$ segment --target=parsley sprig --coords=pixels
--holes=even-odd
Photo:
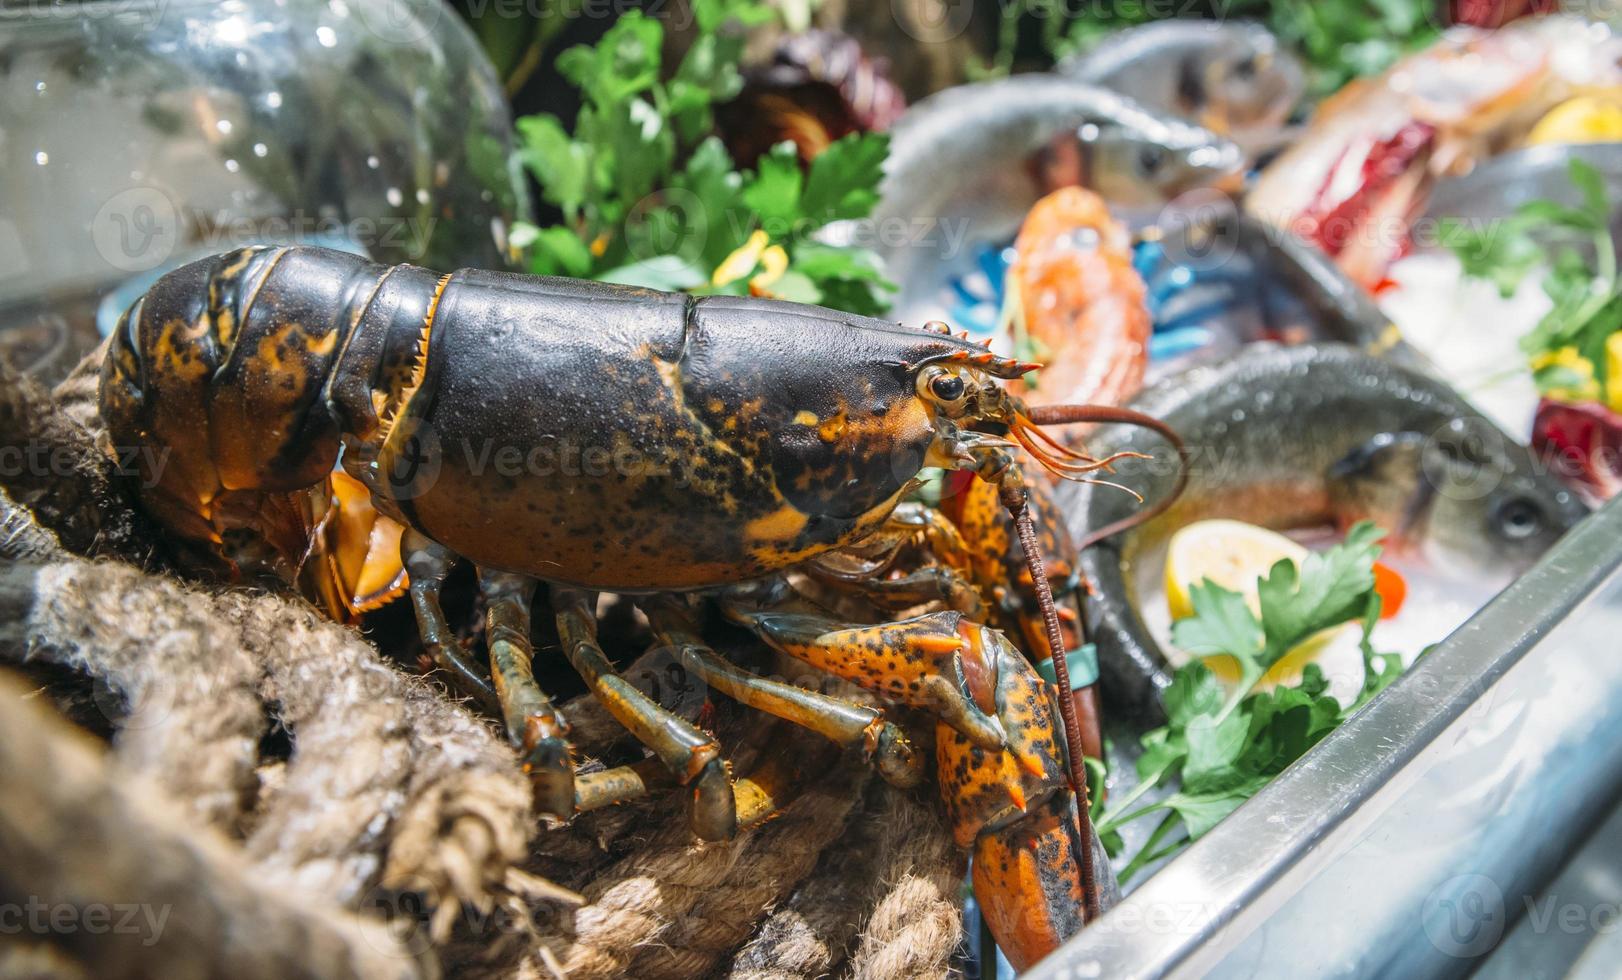
[[[1309,94],[1320,99],[1334,93],[1355,78],[1379,74],[1403,56],[1435,42],[1441,31],[1434,0],[1315,0],[1309,4],[1299,0],[1196,0],[1183,6],[1178,15],[1223,20],[1255,20],[1263,23],[1288,47],[1298,52],[1307,68]],[[1019,39],[1019,27],[1009,22],[1026,14],[1039,22],[1042,45],[1055,61],[1100,45],[1116,30],[1147,23],[1164,15],[1151,4],[1080,5],[1086,16],[1067,16],[1079,8],[1072,0],[1024,0],[1004,4],[998,51],[990,66],[1005,75],[1013,60],[1013,47]]]
[[[1382,608],[1372,575],[1382,533],[1368,521],[1353,526],[1342,543],[1302,561],[1280,560],[1258,584],[1260,616],[1252,612],[1243,596],[1207,580],[1190,590],[1194,614],[1173,624],[1173,642],[1199,658],[1226,653],[1240,665],[1240,681],[1229,691],[1198,658],[1178,669],[1163,698],[1169,723],[1141,736],[1137,786],[1097,815],[1096,827],[1112,856],[1122,851],[1121,826],[1158,813],[1162,818],[1141,850],[1119,873],[1123,883],[1146,866],[1173,853],[1204,834],[1392,682],[1403,671],[1399,655],[1374,652],[1370,636]],[[1365,679],[1359,695],[1349,707],[1328,694],[1328,682],[1317,664],[1307,664],[1297,685],[1255,690],[1268,669],[1293,648],[1324,629],[1354,621],[1361,623]],[[1137,805],[1149,790],[1176,782],[1176,791],[1156,803]]]
[[[668,78],[662,60],[663,24],[639,11],[626,12],[596,45],[571,47],[556,60],[562,75],[582,91],[583,105],[572,133],[550,113],[518,120],[522,161],[537,178],[546,201],[562,211],[563,223],[549,227],[522,226],[515,231],[514,244],[527,250],[530,271],[697,292],[745,293],[752,288],[783,298],[821,303],[864,315],[884,312],[892,285],[883,275],[872,251],[823,245],[809,236],[831,221],[867,217],[875,203],[889,141],[881,134],[852,134],[830,145],[802,172],[793,143],[778,144],[753,171],[738,169],[714,130],[713,108],[740,92],[741,28],[777,16],[758,0],[695,0],[698,38]]]
[[[1540,357],[1572,348],[1590,370],[1592,389],[1601,394],[1607,390],[1609,366],[1605,343],[1622,325],[1622,288],[1614,242],[1609,231],[1610,207],[1601,172],[1577,157],[1568,164],[1568,176],[1582,198],[1575,207],[1544,199],[1523,203],[1509,218],[1479,226],[1450,218],[1441,225],[1441,241],[1458,255],[1466,275],[1492,282],[1508,298],[1532,270],[1549,261],[1541,286],[1552,302],[1552,308],[1521,341],[1522,351],[1541,364],[1533,373],[1541,393],[1552,395],[1587,388],[1591,380],[1578,376],[1566,358]]]

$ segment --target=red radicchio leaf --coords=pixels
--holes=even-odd
[[[1557,0],[1451,0],[1451,23],[1487,28],[1497,28],[1510,21],[1525,16],[1541,15],[1557,11],[1560,5]]]
[[[1544,398],[1540,403],[1533,423],[1532,446],[1539,457],[1553,467],[1556,473],[1579,487],[1597,502],[1608,499],[1622,489],[1622,416],[1597,403],[1569,404]]]

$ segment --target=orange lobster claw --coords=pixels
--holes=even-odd
[[[997,717],[1009,737],[1002,751],[986,751],[946,724],[937,725],[937,766],[943,798],[958,846],[972,851],[974,890],[995,939],[1016,966],[1023,970],[1049,953],[1084,926],[1087,906],[1081,871],[1089,842],[1082,841],[1075,794],[1070,786],[1060,729],[1056,688],[1042,679],[999,630],[964,624],[979,633],[964,655],[979,659],[971,671],[965,662],[977,707]]]
[[[1085,902],[1078,871],[1085,843],[1080,839],[1074,794],[1056,791],[1042,802],[1031,807],[1024,818],[996,830],[982,832],[974,844],[972,872],[973,892],[1000,948],[1019,972],[1029,968],[1082,928]]]

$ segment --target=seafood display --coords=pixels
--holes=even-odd
[[[910,230],[906,236],[881,237],[878,252],[899,288],[892,311],[906,320],[942,317],[940,288],[953,271],[972,269],[980,244],[1009,241],[1033,203],[1058,186],[1080,185],[1099,193],[1112,206],[1157,207],[1187,190],[1234,180],[1243,164],[1239,147],[1197,125],[1152,112],[1120,94],[1055,76],[1026,75],[945,90],[913,106],[893,130],[880,198],[871,220],[878,229],[895,226]]]
[[[1156,22],[1125,30],[1089,52],[1061,63],[1056,72],[1083,82],[1120,91],[1156,111],[1178,115],[1230,138],[1253,157],[1277,145],[1305,91],[1305,76],[1299,60],[1262,25],[1237,22],[1211,22],[1180,19]]]
[[[90,299],[101,341],[58,392],[17,394],[72,414],[133,543],[71,555],[247,605],[270,594],[360,648],[486,741],[526,833],[479,872],[508,891],[451,889],[462,909],[524,911],[510,941],[519,975],[635,975],[645,960],[559,956],[638,881],[636,950],[669,953],[668,977],[801,975],[763,966],[780,934],[820,920],[810,901],[861,907],[817,937],[803,974],[890,979],[1089,969],[1059,950],[1105,941],[1097,921],[1244,862],[1204,836],[1243,825],[1332,739],[1350,740],[1511,593],[1544,575],[1622,478],[1622,33],[1593,17],[1545,3],[1195,7],[1172,19],[1124,9],[1090,18],[1023,4],[957,16],[932,0],[903,0],[889,18],[920,50],[890,51],[848,6],[693,0],[687,23],[654,5],[579,24],[547,14],[523,37],[467,8],[522,100],[553,86],[479,167],[525,182],[516,217],[495,228],[465,209],[435,211],[445,242],[496,240],[502,255],[407,266],[345,238],[249,233],[121,276]],[[792,820],[825,795],[841,815],[775,891],[681,906],[655,866],[694,878],[791,848]],[[42,374],[77,348],[52,297],[21,295],[28,327],[0,333],[0,361]],[[947,922],[930,963],[864,951],[887,917]],[[927,902],[897,912],[837,876],[929,877]],[[434,953],[486,944],[445,906],[380,916],[431,919]],[[243,765],[262,778],[302,750],[286,723]],[[735,913],[749,920],[689,963],[675,938]],[[41,675],[41,690],[72,714],[78,678]],[[194,165],[245,170],[231,140]],[[229,11],[194,15],[230,40]],[[939,860],[910,868],[932,832]],[[267,168],[298,148],[262,146]],[[542,901],[575,910],[541,924]]]
[[[1342,528],[1369,518],[1389,533],[1388,550],[1443,582],[1425,601],[1408,600],[1437,616],[1424,626],[1430,638],[1443,635],[1528,565],[1587,512],[1576,495],[1446,386],[1415,371],[1343,346],[1274,347],[1262,344],[1219,366],[1201,367],[1145,391],[1132,405],[1165,421],[1192,447],[1188,490],[1165,514],[1129,535],[1091,547],[1081,557],[1081,572],[1094,586],[1086,604],[1106,689],[1152,719],[1160,714],[1159,692],[1170,683],[1164,602],[1158,600],[1166,540],[1181,526],[1220,517],[1281,530]],[[1127,500],[1103,487],[1082,486],[1060,492],[1058,502],[1085,527],[1101,526],[1121,517]],[[1171,473],[1125,458],[1115,478],[1152,497],[1169,485]],[[1095,452],[1115,453],[1154,450],[1153,439],[1105,432],[1091,443]]]

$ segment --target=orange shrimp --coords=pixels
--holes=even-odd
[[[1126,229],[1111,216],[1101,196],[1083,188],[1066,186],[1042,198],[1029,212],[1014,244],[1016,256],[1009,270],[1004,319],[1018,357],[1048,365],[1026,379],[1012,382],[1028,405],[1067,403],[1118,404],[1130,398],[1142,384],[1148,361],[1147,345],[1152,325],[1145,301],[1147,288],[1132,265],[1131,242]]]

